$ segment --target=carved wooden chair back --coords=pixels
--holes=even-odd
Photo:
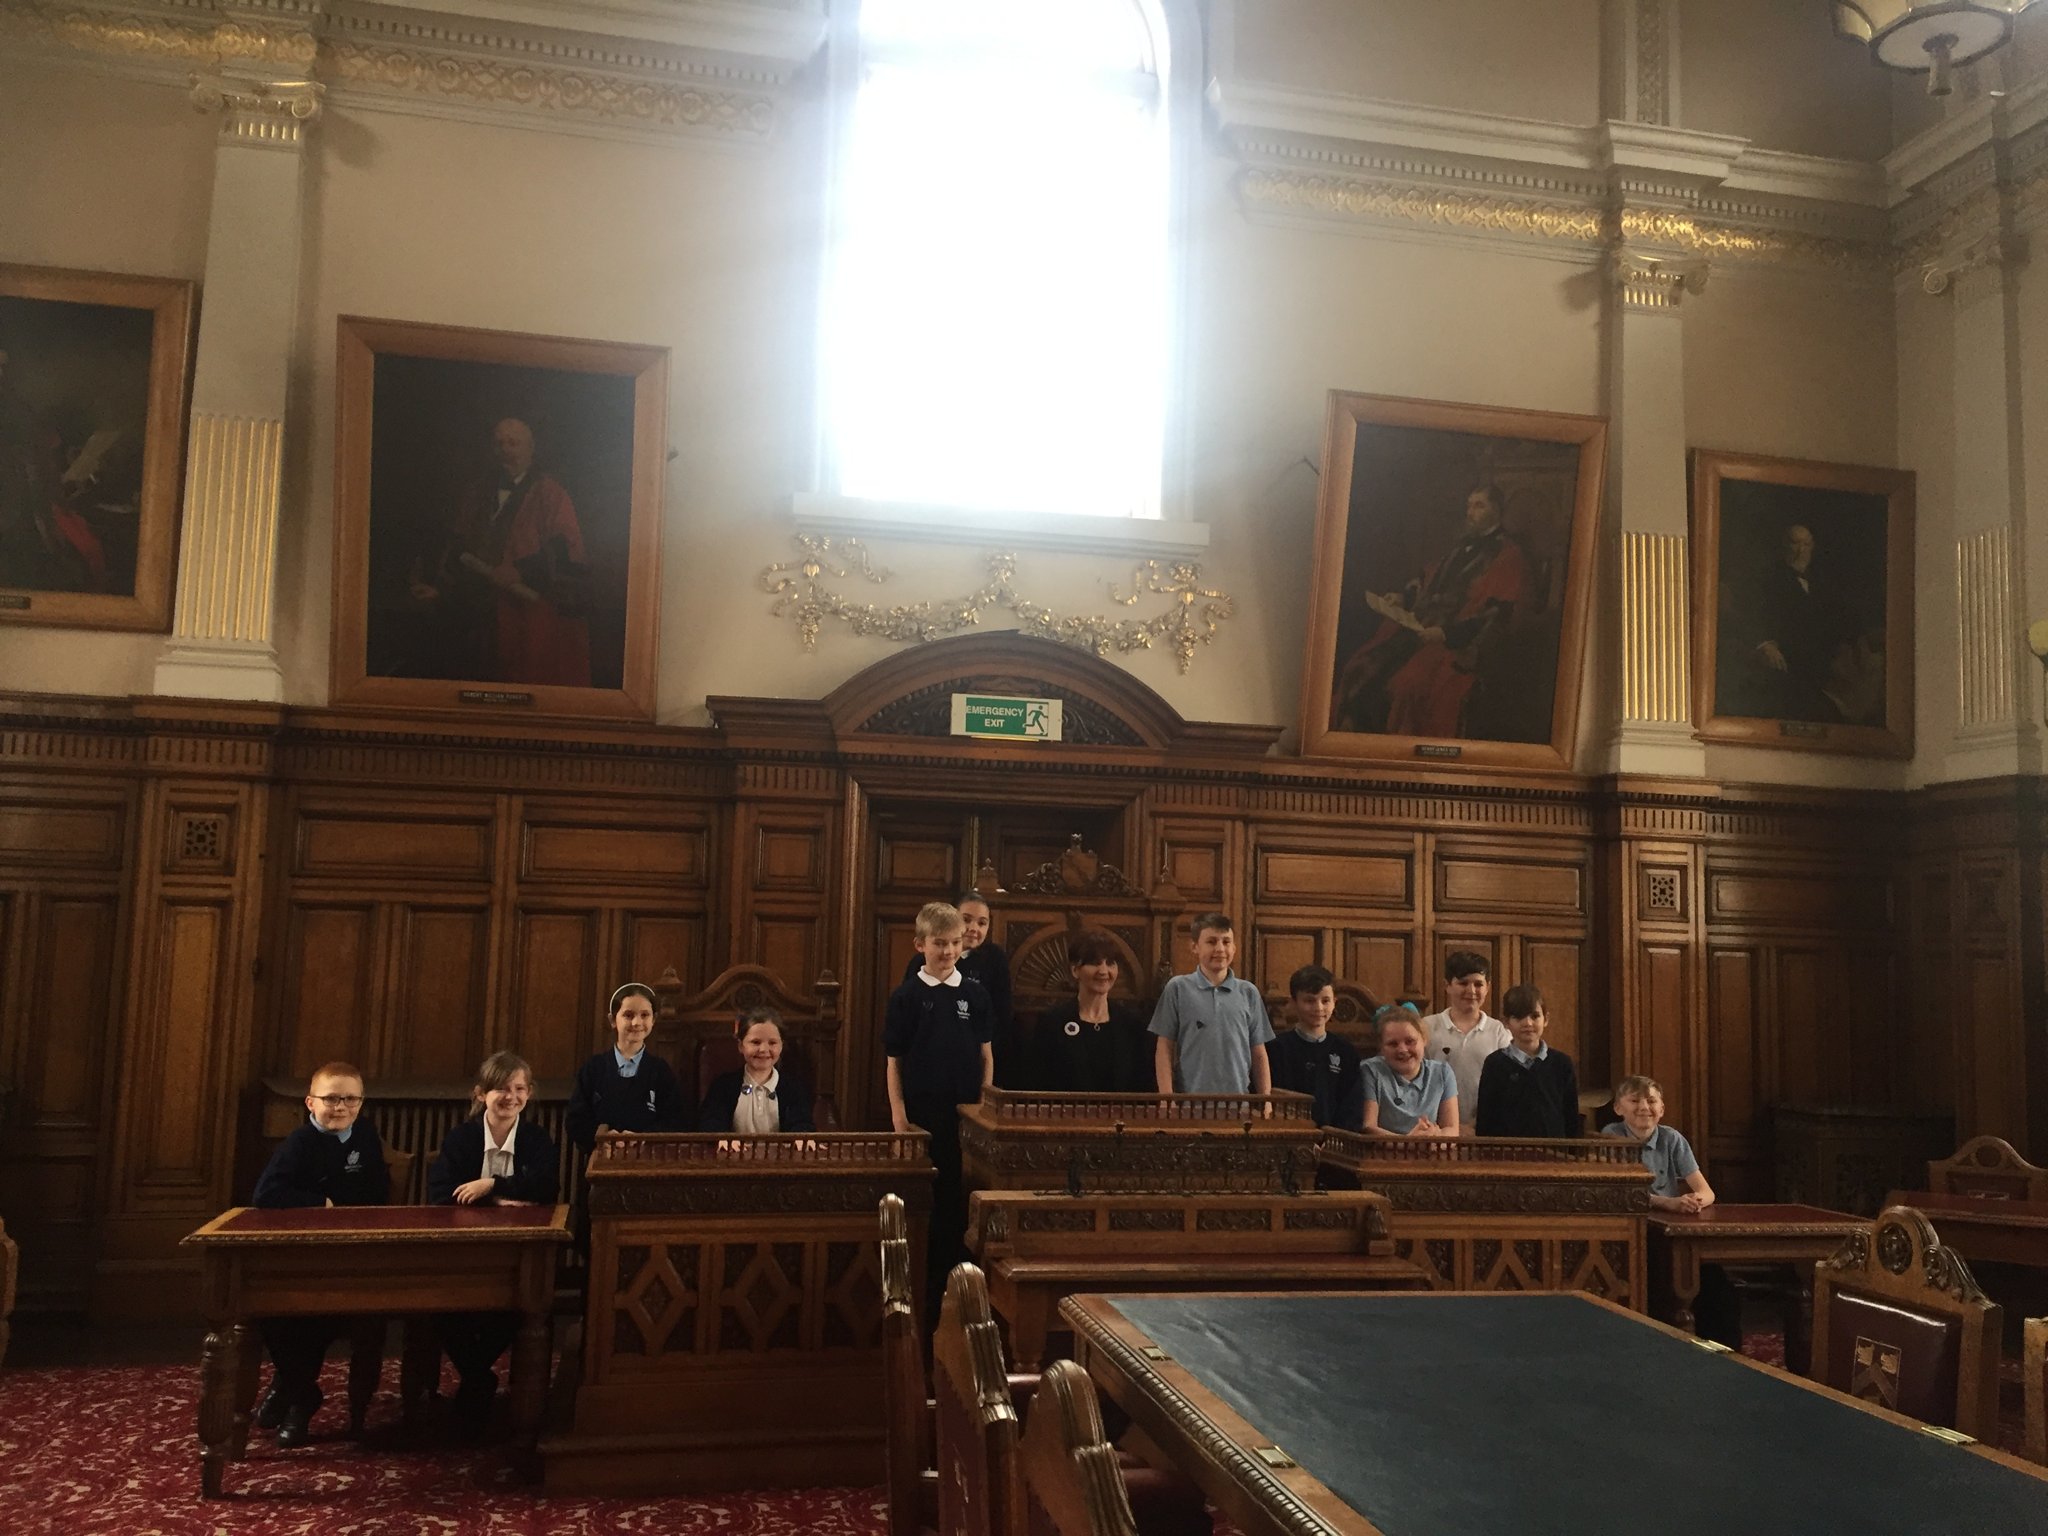
[[[1046,1368],[1025,1429],[1020,1453],[1030,1536],[1139,1536],[1118,1452],[1107,1440],[1094,1384],[1078,1364],[1062,1359]]]
[[[1995,1429],[2002,1310],[1983,1295],[1963,1260],[1942,1245],[1923,1213],[1894,1205],[1815,1269],[1811,1375],[1815,1380],[1857,1398],[1982,1439]]]
[[[2024,1387],[2023,1451],[2025,1455],[2037,1463],[2048,1465],[2048,1317],[2025,1319],[2022,1352]]]
[[[883,1304],[884,1404],[890,1536],[914,1536],[937,1525],[937,1480],[931,1446],[931,1421],[919,1321],[921,1315],[914,1292],[911,1248],[904,1203],[891,1193],[880,1202],[881,1260]]]
[[[735,1023],[751,1008],[773,1007],[783,1018],[785,1070],[804,1076],[814,1091],[817,1124],[821,1130],[837,1129],[836,1097],[838,1080],[839,984],[829,971],[820,974],[808,998],[788,988],[776,973],[757,965],[731,966],[699,991],[686,996],[672,967],[652,986],[658,997],[654,1049],[674,1064],[687,1083],[695,1073],[694,1089],[699,1100],[717,1076],[741,1067]]]
[[[413,1191],[412,1183],[417,1157],[413,1151],[396,1148],[386,1145],[383,1152],[389,1183],[386,1205],[401,1205],[418,1203],[419,1198]]]
[[[960,1264],[949,1276],[933,1346],[939,1529],[948,1536],[1022,1536],[1022,1502],[1019,1464],[1019,1417],[1009,1390],[1001,1344],[982,1271],[972,1264]]]
[[[1987,1135],[1971,1139],[1948,1158],[1928,1163],[1928,1188],[1932,1192],[1996,1199],[2048,1202],[2048,1170],[2026,1162],[2012,1145],[1997,1137]]]

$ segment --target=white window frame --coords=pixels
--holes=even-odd
[[[1136,4],[1151,32],[1161,87],[1161,107],[1167,139],[1166,236],[1159,517],[992,511],[844,496],[837,490],[822,347],[814,361],[813,489],[791,498],[796,524],[807,531],[1021,547],[1169,555],[1195,554],[1207,548],[1210,529],[1193,518],[1190,453],[1192,404],[1189,325],[1196,245],[1192,232],[1204,113],[1203,39],[1196,0],[1126,0]],[[826,73],[825,202],[818,311],[822,331],[838,230],[840,170],[861,71],[858,0],[835,0],[828,28]]]

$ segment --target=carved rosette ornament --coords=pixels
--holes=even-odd
[[[269,81],[197,73],[191,77],[189,95],[195,109],[203,113],[220,115],[220,138],[223,143],[290,150],[301,147],[307,127],[319,114],[325,87],[307,78]]]

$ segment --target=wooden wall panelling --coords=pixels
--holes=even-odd
[[[522,895],[513,917],[513,955],[506,1009],[488,1044],[491,1049],[511,1049],[525,1058],[538,1078],[571,1078],[591,1050],[597,1021],[609,989],[600,995],[598,972],[604,947],[600,930],[607,916],[601,908],[587,903]]]
[[[1717,844],[1706,851],[1704,889],[1708,965],[1703,1066],[1709,1071],[1708,1146],[1725,1182],[1738,1193],[1762,1195],[1771,1187],[1769,1105],[1886,1109],[1898,1103],[1897,1017],[1904,1000],[1895,954],[1903,934],[1894,885],[1886,865],[1842,857],[1842,850],[1795,846],[1803,837]]]
[[[1249,850],[1253,941],[1249,972],[1270,995],[1284,993],[1290,973],[1301,964],[1318,963],[1387,1001],[1417,992],[1416,957],[1419,951],[1419,839],[1415,834],[1345,835],[1288,821],[1254,825]]]
[[[491,944],[493,913],[489,901],[450,896],[387,905],[385,931],[390,951],[389,981],[377,1072],[391,1077],[460,1079],[471,1073],[490,1048]]]
[[[91,1273],[107,1103],[110,1047],[122,994],[120,958],[125,946],[125,870],[134,808],[132,791],[121,783],[42,783],[0,780],[0,1219],[21,1250],[20,1309],[76,1310],[84,1300],[81,1278]]]
[[[1604,1078],[1611,1082],[1631,1073],[1655,1076],[1665,1091],[1668,1121],[1692,1139],[1712,1177],[1713,1119],[1707,1069],[1707,967],[1704,942],[1704,854],[1699,843],[1672,837],[1670,832],[1698,825],[1696,818],[1651,813],[1634,816],[1625,804],[1617,835],[1604,843],[1599,907],[1606,915],[1596,944],[1610,978]],[[1739,1113],[1745,1126],[1753,1118],[1751,1105]],[[1740,1140],[1731,1155],[1740,1156],[1750,1143]],[[1630,835],[1647,826],[1655,835]]]
[[[1219,910],[1231,916],[1237,929],[1243,965],[1250,963],[1255,924],[1246,867],[1245,824],[1241,818],[1162,814],[1149,817],[1142,840],[1146,862],[1163,874],[1180,893],[1183,908],[1178,915],[1155,915],[1156,974],[1148,991],[1155,991],[1158,980],[1192,968],[1192,948],[1186,920],[1204,911]]]
[[[146,779],[139,806],[133,928],[116,1078],[113,1154],[105,1178],[105,1211],[92,1307],[96,1315],[186,1316],[196,1302],[194,1269],[176,1253],[176,1240],[226,1203],[230,1193],[236,1138],[236,1107],[247,1070],[269,790],[256,776],[262,762],[202,738],[198,747],[164,752],[173,761],[214,755],[242,777]]]

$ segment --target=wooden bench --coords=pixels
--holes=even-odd
[[[1385,1197],[1362,1191],[1298,1194],[1096,1194],[1077,1197],[1026,1191],[979,1191],[970,1196],[969,1245],[987,1276],[992,1305],[1009,1326],[1013,1367],[1021,1372],[1039,1370],[1058,1303],[1068,1295],[1093,1291],[1312,1290],[1411,1288],[1427,1283],[1417,1266],[1395,1254]]]

